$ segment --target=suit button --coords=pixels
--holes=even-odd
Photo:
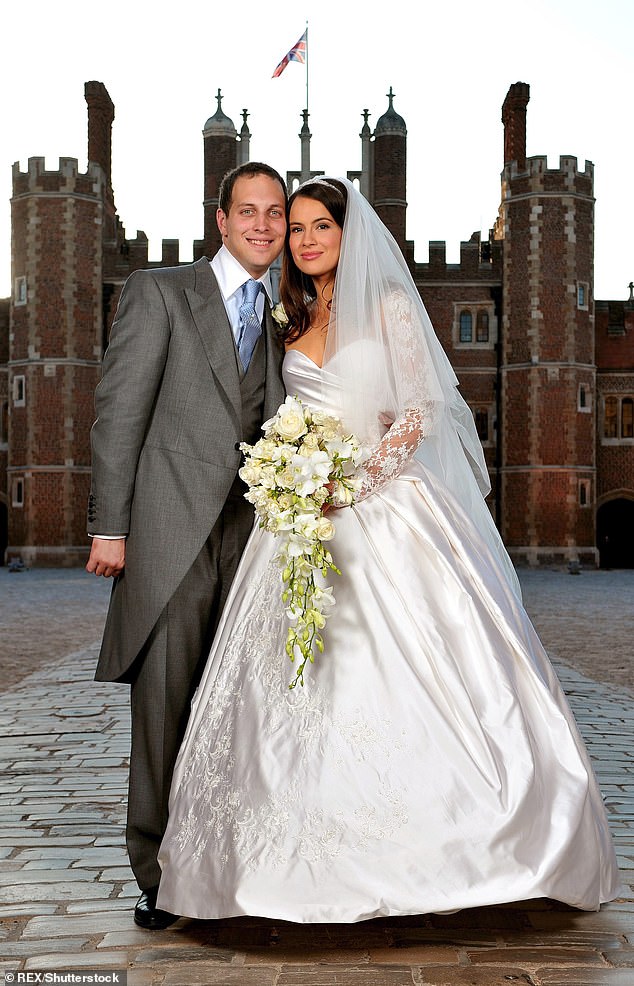
[[[234,447],[236,451],[240,451],[240,442],[236,442]]]

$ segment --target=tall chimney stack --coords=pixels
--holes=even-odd
[[[530,97],[530,87],[527,83],[517,82],[510,87],[502,107],[502,121],[504,125],[504,166],[513,161],[517,161],[518,169],[522,171],[526,168],[526,110]]]
[[[96,81],[85,82],[85,97],[88,107],[88,161],[100,165],[106,176],[108,190],[111,194],[111,134],[115,111],[114,106],[106,88],[103,83]]]

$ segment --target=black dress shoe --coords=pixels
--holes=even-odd
[[[134,914],[134,920],[135,924],[147,930],[161,930],[168,927],[179,919],[177,915],[172,914],[156,907],[156,903],[158,891],[158,886],[142,892],[135,907]]]

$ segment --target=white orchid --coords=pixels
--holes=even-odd
[[[307,408],[295,397],[288,396],[276,414],[263,425],[264,436],[253,445],[241,444],[246,463],[238,472],[249,488],[245,496],[255,507],[261,526],[278,538],[280,546],[277,558],[282,570],[282,597],[290,623],[285,648],[291,662],[298,658],[298,669],[290,687],[303,683],[307,662],[313,662],[315,648],[323,653],[324,645],[321,631],[335,602],[333,588],[324,584],[328,571],[340,573],[324,543],[335,537],[335,523],[323,511],[326,504],[341,506],[353,504],[355,483],[350,474],[362,456],[360,444],[354,435],[346,435],[339,420],[334,416]]]

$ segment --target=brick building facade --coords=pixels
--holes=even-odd
[[[499,213],[485,241],[478,232],[461,244],[459,264],[447,264],[445,242],[431,242],[427,263],[415,263],[413,242],[406,240],[406,123],[394,109],[391,90],[388,107],[371,132],[366,111],[361,136],[361,169],[348,172],[397,238],[474,415],[492,477],[491,507],[511,555],[518,563],[634,566],[634,300],[595,302],[593,288],[593,165],[587,161],[582,171],[573,157],[561,157],[558,169],[548,169],[545,157],[526,157],[527,84],[515,83],[503,103],[504,153]],[[161,261],[150,262],[145,234],[128,239],[116,211],[111,184],[111,135],[115,109],[102,83],[89,81],[84,88],[88,109],[88,168],[81,174],[74,159],[62,159],[56,171],[45,171],[43,158],[30,158],[25,173],[14,165],[12,208],[12,298],[0,303],[0,550],[29,564],[80,564],[86,559],[85,510],[90,473],[89,432],[93,417],[93,394],[121,287],[133,269],[178,264],[179,242],[164,239]],[[194,243],[194,259],[214,253],[220,242],[215,220],[219,182],[226,170],[250,158],[250,137],[245,110],[240,134],[222,110],[219,92],[217,112],[204,125],[203,239]],[[287,173],[289,188],[311,175],[309,122],[305,112],[301,140],[301,171]]]

